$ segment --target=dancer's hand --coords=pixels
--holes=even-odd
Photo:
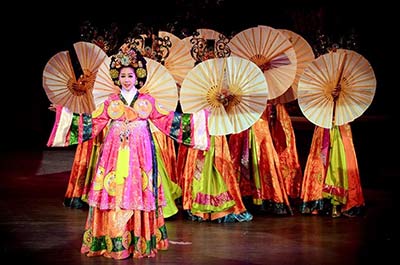
[[[47,108],[50,110],[55,112],[56,110],[56,105],[52,103],[51,103],[49,107]]]

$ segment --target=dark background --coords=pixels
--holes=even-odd
[[[99,2],[72,1],[56,2],[51,4],[11,2],[9,8],[2,11],[3,36],[2,41],[3,68],[2,105],[2,149],[9,150],[32,148],[37,149],[44,149],[54,121],[54,113],[48,110],[49,102],[42,86],[42,76],[44,67],[49,59],[58,52],[73,49],[73,43],[81,40],[80,27],[84,21],[90,21],[99,28],[109,27],[114,22],[118,24],[122,35],[131,30],[135,24],[141,22],[161,30],[168,30],[167,25],[175,23],[178,29],[184,27],[191,29],[208,28],[230,35],[253,26],[265,25],[281,29],[289,29],[301,35],[311,44],[315,44],[320,31],[330,38],[331,42],[341,42],[353,33],[357,34],[357,51],[367,59],[374,69],[377,81],[377,88],[373,103],[359,120],[354,122],[354,138],[360,160],[360,169],[369,174],[383,174],[390,177],[399,171],[393,167],[395,160],[388,152],[397,150],[397,134],[394,128],[397,117],[398,85],[395,81],[398,59],[397,31],[394,25],[397,19],[394,7],[384,1],[377,1],[373,4],[361,4],[350,1],[309,1],[305,0],[291,1],[287,0],[273,1],[239,0],[239,4],[226,0],[191,1],[183,0],[167,0],[162,2],[154,1],[106,1],[106,5]],[[311,125],[306,131],[298,130],[300,145],[298,149],[304,160],[308,151],[312,130]],[[375,179],[374,184],[386,181]],[[5,20],[5,15],[11,18]]]

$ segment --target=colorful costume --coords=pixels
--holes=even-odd
[[[64,206],[77,209],[87,208],[87,200],[91,182],[97,161],[101,144],[102,144],[104,132],[93,138],[78,144],[75,153],[74,159],[66,192],[64,198]]]
[[[268,123],[267,111],[265,110],[260,119],[249,129],[237,134],[230,135],[229,142],[229,146],[236,175],[239,180],[240,189],[242,196],[251,197],[255,205],[262,205],[267,212],[271,212],[275,214],[292,214],[290,204],[286,190],[280,164],[279,157],[274,147]]]
[[[103,255],[117,259],[126,258],[132,254],[136,258],[155,256],[158,249],[168,249],[168,239],[162,209],[165,205],[165,197],[157,168],[156,153],[156,148],[150,131],[149,120],[161,131],[179,142],[195,148],[206,150],[209,146],[209,138],[207,124],[207,110],[192,114],[181,114],[165,111],[150,95],[137,93],[129,107],[121,94],[114,94],[108,97],[92,114],[74,114],[64,108],[58,107],[55,125],[48,143],[49,146],[65,146],[82,142],[95,137],[107,126],[107,130],[99,155],[95,174],[92,181],[88,199],[89,209],[81,252],[91,256]]]
[[[87,205],[87,203],[81,199],[84,193],[85,194],[84,190],[88,190],[85,186],[86,175],[89,164],[91,150],[93,141],[89,140],[82,143],[78,144],[76,148],[75,153],[73,164],[71,170],[67,188],[64,198],[64,206],[78,209],[85,208]]]
[[[343,214],[352,216],[361,214],[365,203],[361,186],[357,160],[352,137],[351,128],[349,124],[338,126],[334,126],[330,129],[328,129],[316,126],[314,132],[311,146],[305,169],[301,195],[302,203],[301,213],[330,213],[334,216],[340,215],[340,210]],[[339,207],[336,212],[332,210],[332,205],[334,208]]]
[[[290,198],[295,199],[300,197],[300,190],[302,179],[302,169],[298,157],[295,136],[290,117],[283,104],[278,103],[277,105],[268,104],[269,121],[271,134],[275,149],[279,157],[281,170],[285,185],[286,192]]]
[[[161,183],[162,183],[166,200],[166,205],[163,209],[163,213],[165,218],[169,218],[178,213],[178,208],[175,201],[182,196],[182,190],[180,186],[174,181],[176,178],[176,158],[175,151],[174,140],[166,135],[160,131],[156,131],[152,133],[156,149],[156,154],[158,165],[159,174],[161,177]]]
[[[211,136],[210,148],[207,152],[193,149],[179,148],[183,152],[178,154],[178,158],[184,154],[185,159],[177,159],[186,163],[183,167],[178,164],[178,168],[183,168],[182,182],[183,198],[183,208],[189,215],[189,219],[196,221],[216,220],[219,222],[240,222],[252,220],[252,215],[248,213],[245,207],[241,196],[238,182],[233,169],[227,140],[225,136]]]

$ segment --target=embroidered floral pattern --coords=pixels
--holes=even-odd
[[[132,236],[130,231],[125,231],[122,238],[122,244],[125,249],[128,249],[130,245],[132,240]]]
[[[92,244],[93,239],[92,230],[90,229],[88,230],[86,230],[83,236],[83,244],[89,246]]]

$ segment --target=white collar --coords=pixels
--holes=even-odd
[[[124,90],[126,89],[121,89],[121,93],[123,97],[124,97],[128,104],[129,105],[130,105],[137,92],[137,90],[133,89],[129,90],[131,91]]]

